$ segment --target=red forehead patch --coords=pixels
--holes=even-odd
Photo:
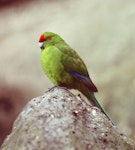
[[[39,38],[38,42],[43,42],[44,40],[44,34],[42,34]]]

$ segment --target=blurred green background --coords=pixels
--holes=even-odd
[[[30,99],[43,94],[47,89],[53,86],[47,77],[43,73],[40,66],[39,56],[40,54],[40,49],[38,45],[38,39],[41,33],[45,31],[49,31],[57,33],[73,48],[78,52],[86,64],[92,79],[99,91],[96,95],[97,99],[103,104],[106,110],[111,117],[113,119],[119,130],[130,137],[135,140],[135,119],[134,115],[135,111],[135,68],[135,1],[131,0],[116,0],[110,1],[106,0],[102,1],[98,0],[38,0],[20,1],[9,0],[0,1],[0,144],[1,144],[6,135],[10,132],[13,122],[24,106]]]

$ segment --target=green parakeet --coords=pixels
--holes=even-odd
[[[63,86],[68,88],[71,89],[76,89],[78,90],[85,95],[92,104],[92,105],[96,106],[101,109],[101,110],[113,124],[114,124],[108,115],[102,107],[97,100],[94,95],[95,94],[93,93],[98,91],[96,87],[91,80],[87,70],[86,66],[83,61],[76,52],[76,51],[71,48],[60,36],[54,33],[50,32],[45,32],[40,36],[39,41],[39,45],[41,49],[40,59],[42,68],[45,73],[54,84],[55,85]]]

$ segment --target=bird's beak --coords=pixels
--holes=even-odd
[[[39,46],[43,51],[44,47],[44,43],[43,42],[39,42]]]

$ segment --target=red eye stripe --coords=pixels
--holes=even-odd
[[[52,37],[48,37],[47,40],[52,40]]]
[[[43,42],[44,40],[44,34],[42,34],[39,38],[38,42]]]

